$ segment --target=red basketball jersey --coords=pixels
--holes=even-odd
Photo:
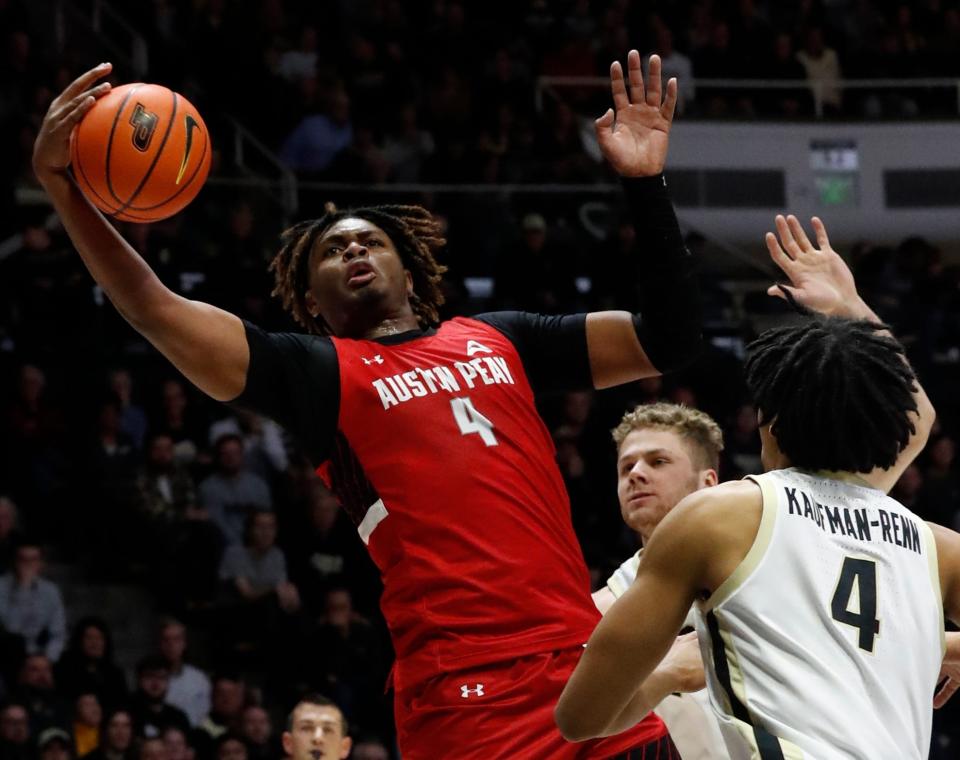
[[[353,518],[383,576],[384,589],[381,605],[397,651],[396,681],[399,689],[444,672],[524,655],[578,645],[586,641],[600,617],[590,597],[588,572],[571,523],[569,501],[555,458],[553,442],[535,407],[534,397],[515,346],[501,332],[477,320],[459,318],[443,323],[437,332],[397,344],[333,338],[339,365],[341,398],[335,452],[321,472]]]

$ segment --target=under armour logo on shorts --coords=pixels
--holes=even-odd
[[[474,688],[469,688],[467,684],[461,685],[461,697],[465,699],[471,696],[475,696],[479,697],[484,696],[484,689],[482,683],[477,683]]]

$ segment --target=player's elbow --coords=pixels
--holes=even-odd
[[[605,726],[601,726],[598,721],[594,720],[585,710],[571,706],[569,700],[561,699],[554,711],[554,719],[559,730],[564,739],[569,742],[580,742],[602,736]]]

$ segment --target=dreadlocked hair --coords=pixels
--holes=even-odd
[[[880,333],[889,327],[868,321],[809,315],[799,324],[767,330],[747,347],[746,382],[759,413],[761,425],[769,424],[779,447],[793,465],[804,469],[862,472],[891,467],[916,430],[907,413],[917,411],[915,376],[906,360],[903,347],[895,338]]]
[[[445,246],[440,224],[425,207],[414,205],[382,205],[340,210],[328,202],[324,215],[317,219],[300,222],[282,233],[280,249],[269,266],[274,275],[274,287],[271,294],[279,298],[285,310],[310,333],[327,336],[333,332],[322,317],[314,317],[308,312],[305,296],[309,286],[309,256],[315,242],[326,230],[339,221],[348,218],[362,218],[380,227],[395,245],[404,266],[413,276],[413,292],[410,298],[412,310],[421,326],[430,326],[439,322],[439,308],[445,300],[440,283],[446,267],[438,263],[434,255]]]

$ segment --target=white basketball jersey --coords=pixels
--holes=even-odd
[[[932,699],[944,651],[943,611],[934,538],[927,525],[903,506],[879,491],[846,479],[789,469],[754,477],[763,493],[763,513],[756,540],[741,564],[707,601],[697,605],[696,623],[707,672],[708,691],[732,758],[838,760],[885,758],[920,760],[928,756],[931,732]]]

